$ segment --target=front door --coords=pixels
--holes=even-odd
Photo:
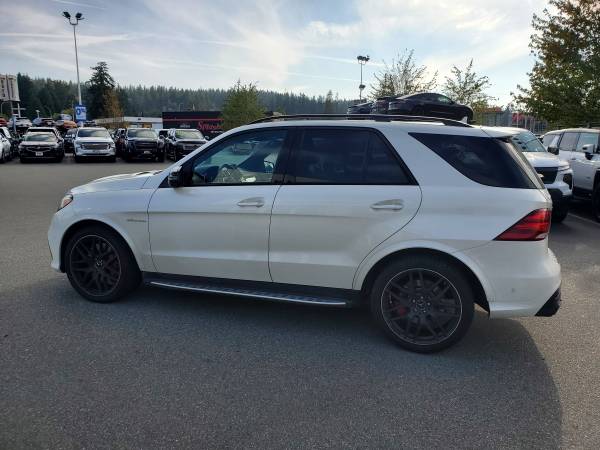
[[[222,278],[262,281],[271,281],[268,265],[268,241],[270,216],[273,202],[279,186],[274,180],[283,151],[287,130],[280,128],[239,133],[217,142],[184,164],[182,169],[187,175],[186,186],[177,188],[163,187],[156,190],[149,205],[149,226],[152,257],[157,271],[163,273]]]
[[[364,128],[356,129],[345,127],[306,127],[292,153],[286,178],[275,199],[271,220],[269,264],[273,282],[351,289],[355,273],[361,261],[379,244],[406,225],[416,213],[421,199],[420,189],[394,150],[380,134]]]
[[[583,147],[588,144],[593,145],[593,149],[596,149],[598,145],[598,133],[591,133],[581,132],[575,149],[572,153],[570,163],[574,173],[574,183],[575,187],[589,191],[593,191],[595,174],[599,166],[600,168],[600,158],[598,154],[592,152],[592,158],[589,160],[584,151]]]

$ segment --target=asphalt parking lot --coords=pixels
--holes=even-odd
[[[78,297],[64,275],[51,271],[46,234],[51,215],[68,188],[105,175],[166,167],[169,163],[73,163],[69,155],[62,164],[20,164],[17,160],[0,167],[0,449],[41,448],[304,448],[308,447],[359,448],[600,448],[600,226],[592,221],[583,203],[563,223],[553,227],[550,243],[563,267],[563,307],[555,317],[489,321],[484,313],[477,313],[472,329],[459,345],[436,355],[417,355],[398,349],[379,333],[364,310],[337,310],[189,294],[143,287],[126,301],[109,305],[93,304]]]

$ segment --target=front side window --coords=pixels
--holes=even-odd
[[[441,95],[437,95],[436,98],[439,103],[447,104],[451,104],[452,102],[453,101],[449,98],[445,96]]]
[[[286,130],[275,129],[277,130],[264,130],[240,134],[227,139],[206,150],[193,162],[191,180],[191,186],[207,185],[214,185],[271,183],[276,163],[282,151],[287,132]]]
[[[543,137],[543,145],[547,147],[548,148],[553,147],[557,147],[559,138],[560,138],[560,134],[548,134]]]
[[[597,133],[590,133],[582,132],[580,135],[577,145],[576,150],[577,151],[583,152],[584,151],[583,147],[586,145],[591,144],[596,147],[598,146],[598,140],[599,134]]]
[[[367,130],[337,129],[322,129],[316,128],[306,130],[303,134],[300,144],[294,152],[292,168],[296,183],[303,184],[336,184],[349,185],[372,184],[409,184],[409,177],[383,140],[377,135]]]
[[[559,150],[567,151],[571,151],[574,150],[577,142],[579,133],[573,132],[565,132],[562,139],[561,140],[559,146]]]

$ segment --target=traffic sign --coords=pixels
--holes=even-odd
[[[76,105],[75,108],[75,120],[78,121],[86,121],[87,119],[87,114],[86,107],[83,105]]]

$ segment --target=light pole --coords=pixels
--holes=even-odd
[[[81,106],[82,102],[81,91],[80,84],[79,67],[78,64],[78,54],[77,47],[76,32],[75,30],[77,25],[80,20],[84,20],[82,13],[77,12],[75,16],[75,22],[73,22],[70,13],[64,10],[63,15],[69,22],[69,24],[73,26],[73,31],[75,48],[77,79],[78,97],[78,101]]]
[[[362,100],[362,91],[364,90],[365,86],[363,83],[363,67],[370,59],[371,58],[367,55],[368,56],[363,56],[359,55],[358,57],[357,55],[357,60],[360,66],[360,75],[359,96],[359,100]]]

